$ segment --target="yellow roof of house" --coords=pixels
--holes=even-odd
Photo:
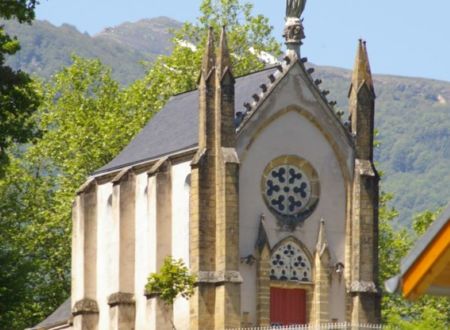
[[[450,296],[450,205],[418,241],[408,255],[401,261],[401,273],[385,282],[386,287],[389,292],[400,292],[406,299],[413,300],[418,298],[425,294],[444,296]]]

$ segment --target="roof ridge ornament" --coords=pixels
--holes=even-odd
[[[287,51],[288,55],[295,54],[300,59],[300,46],[302,45],[302,41],[305,37],[302,21],[300,18],[305,8],[306,4],[306,0],[286,0],[286,12],[285,25],[283,37],[285,38],[285,43],[287,47]]]
[[[358,39],[358,44],[357,53],[355,58],[355,62],[353,70],[351,84],[349,92],[349,96],[353,89],[358,93],[362,86],[366,84],[375,99],[375,92],[373,80],[369,61],[367,48],[366,41],[362,39]]]

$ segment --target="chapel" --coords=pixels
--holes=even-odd
[[[225,27],[216,40],[214,30],[210,30],[201,67],[198,89],[173,96],[121,153],[109,163],[92,174],[78,191],[73,206],[72,271],[72,295],[68,301],[34,329],[149,329],[162,330],[175,328],[196,330],[231,329],[259,326],[348,322],[354,325],[380,323],[380,291],[378,285],[378,217],[379,179],[373,159],[375,92],[365,42],[359,40],[352,78],[349,82],[349,117],[343,121],[312,74],[300,52],[304,32],[301,17],[305,1],[288,1],[285,30],[286,54],[280,63],[242,77],[234,77],[230,58],[233,50],[228,48]],[[158,272],[166,256],[182,259],[196,277],[195,294],[189,299],[179,297],[169,309],[155,296],[144,295],[148,274]]]

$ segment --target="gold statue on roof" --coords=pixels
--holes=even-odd
[[[299,18],[303,12],[305,8],[306,2],[306,0],[286,0],[286,17]]]
[[[283,35],[286,41],[287,48],[290,53],[293,51],[299,56],[299,48],[302,43],[302,39],[305,38],[303,26],[302,21],[300,18],[305,8],[306,0],[286,0],[286,19],[284,31]]]

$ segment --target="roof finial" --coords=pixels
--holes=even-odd
[[[220,70],[219,71],[220,77],[224,72],[224,70],[231,70],[231,61],[227,41],[226,27],[224,26],[223,25],[221,32],[218,51],[217,60],[217,66]]]
[[[214,31],[212,27],[209,27],[208,31],[207,42],[204,53],[203,57],[202,66],[202,75],[204,78],[206,80],[210,73],[210,72],[215,65],[215,48],[214,35]]]
[[[359,39],[358,44],[357,54],[355,59],[355,63],[352,76],[352,84],[351,88],[353,88],[358,92],[362,85],[366,84],[372,93],[374,94],[374,87],[373,82],[367,50],[366,43],[363,39]]]
[[[301,40],[305,38],[302,22],[300,18],[305,8],[306,0],[286,0],[286,13],[284,34],[285,42],[288,50],[288,54],[295,53],[299,59],[300,57],[300,45],[303,44]]]

